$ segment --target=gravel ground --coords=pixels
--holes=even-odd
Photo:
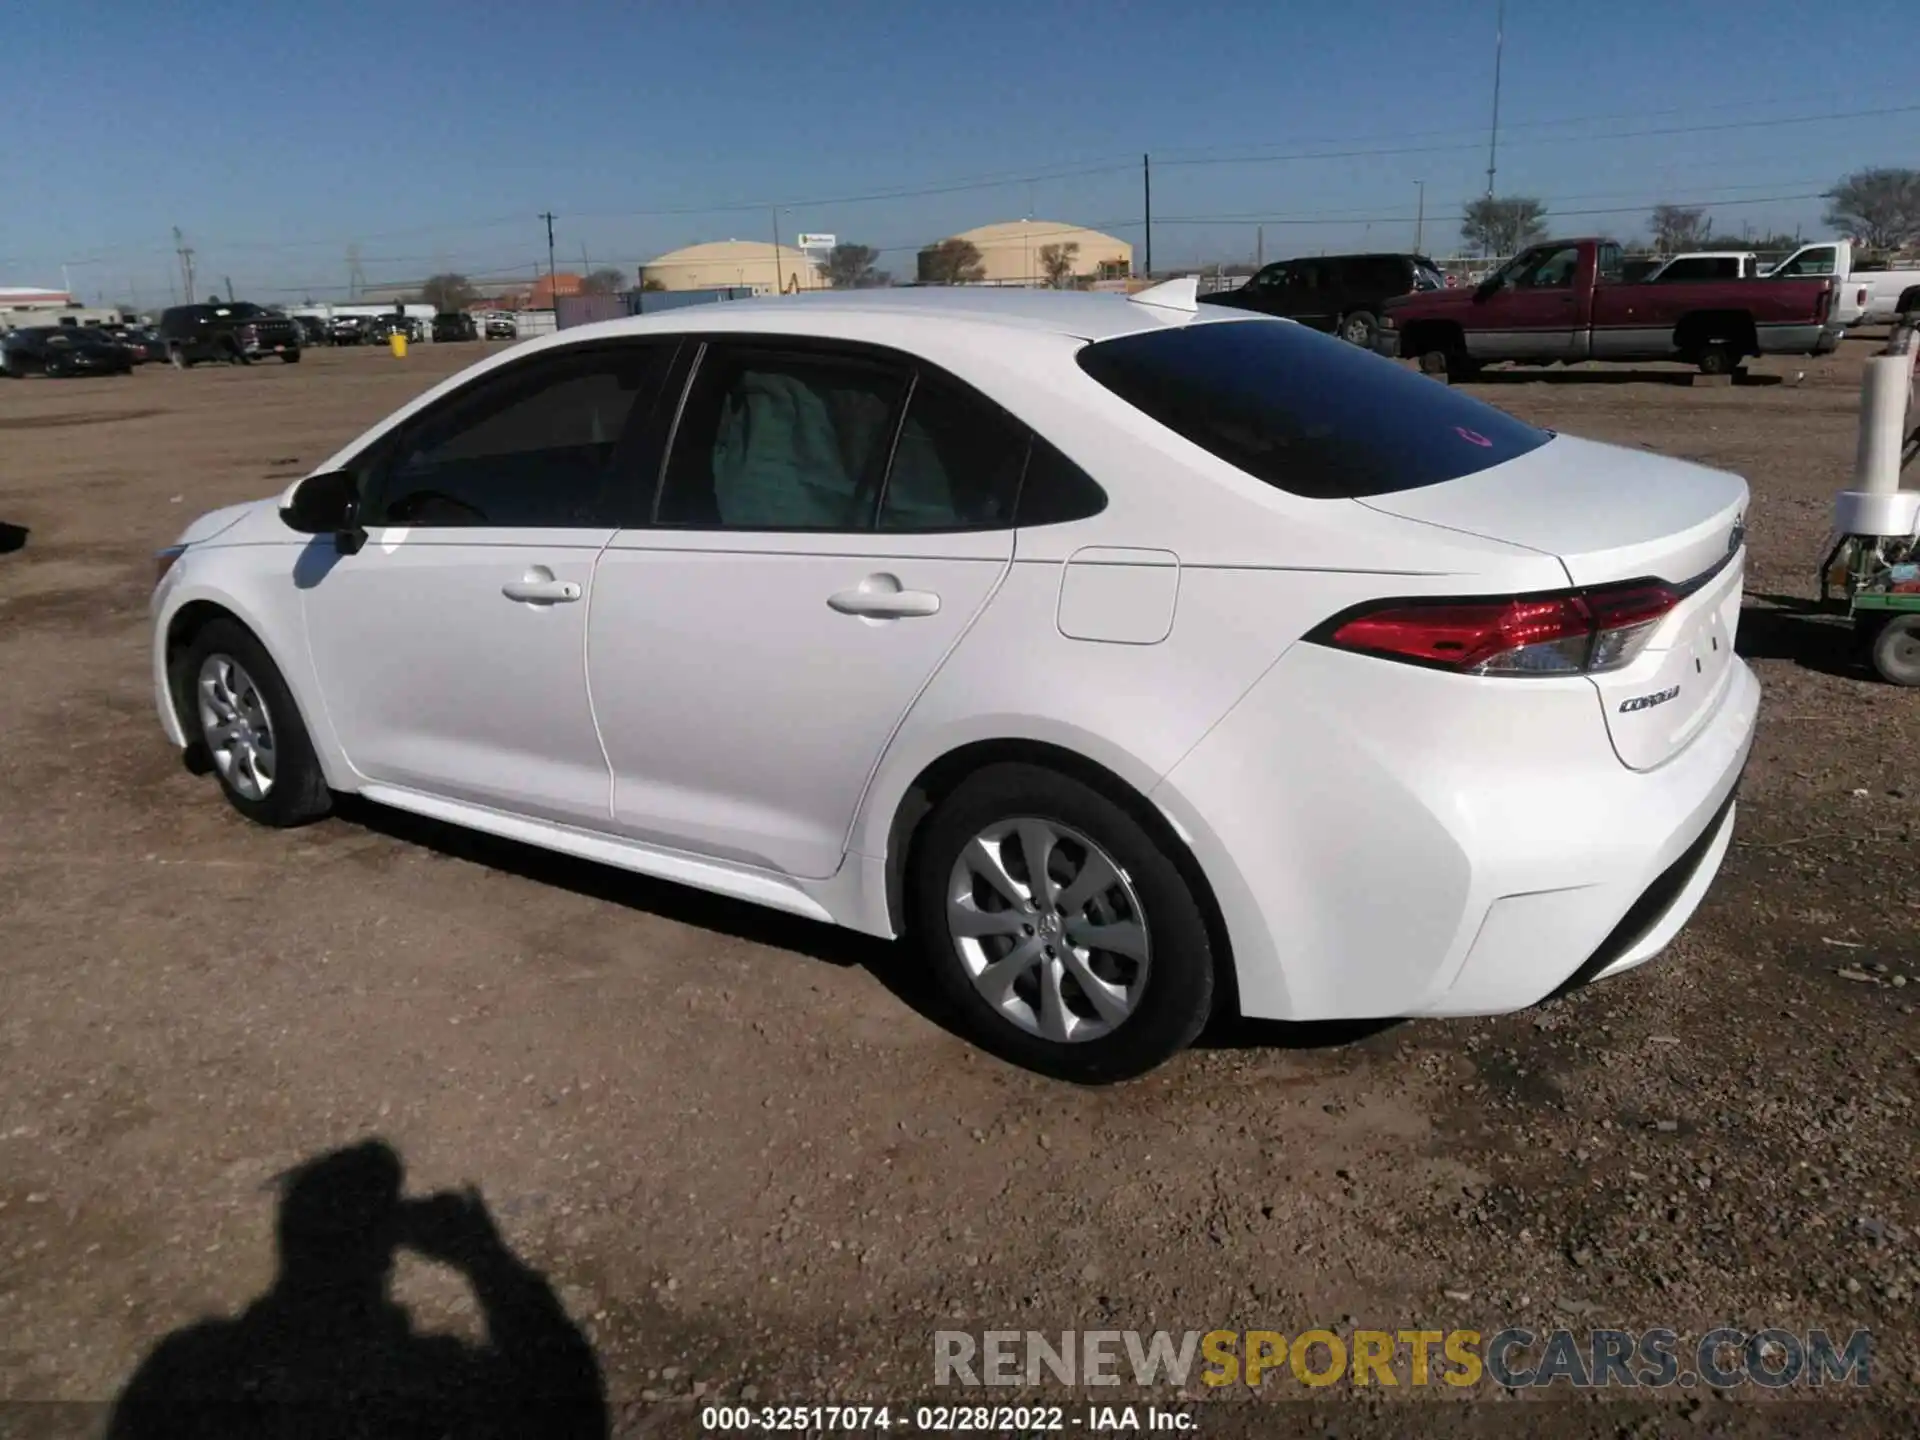
[[[1301,1028],[1227,1023],[1160,1073],[1116,1089],[1074,1090],[1004,1067],[952,1036],[893,947],[362,806],[293,834],[250,829],[166,748],[150,710],[144,613],[153,551],[199,511],[273,491],[399,402],[478,355],[477,345],[311,353],[304,364],[0,385],[0,521],[29,532],[0,562],[0,999],[0,1433],[86,1433],[170,1334],[147,1374],[228,1362],[252,1330],[188,1327],[248,1308],[297,1368],[298,1285],[275,1275],[278,1177],[320,1155],[378,1139],[318,1175],[349,1194],[480,1192],[406,1207],[391,1288],[419,1331],[478,1340],[488,1325],[546,1323],[549,1379],[597,1366],[616,1433],[693,1434],[702,1404],[979,1399],[931,1389],[934,1330],[1672,1327],[1875,1332],[1868,1391],[1599,1393],[1267,1387],[1196,1395],[1201,1433],[1914,1433],[1919,1399],[1920,1188],[1914,1167],[1920,1073],[1920,850],[1913,845],[1920,696],[1876,683],[1856,662],[1844,626],[1807,612],[1832,497],[1850,471],[1862,341],[1830,359],[1759,364],[1752,384],[1707,388],[1657,369],[1490,378],[1475,390],[1531,421],[1738,470],[1751,480],[1749,596],[1740,639],[1767,692],[1733,851],[1702,911],[1662,962],[1520,1014],[1491,1020]],[[329,1332],[337,1374],[459,1372],[476,1351],[390,1327],[375,1340]],[[386,1250],[361,1273],[377,1303]]]

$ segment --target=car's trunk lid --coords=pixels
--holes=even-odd
[[[1681,593],[1681,602],[1658,625],[1640,656],[1621,670],[1593,675],[1615,750],[1630,769],[1652,769],[1683,749],[1716,711],[1730,680],[1742,585],[1747,484],[1739,476],[1642,452],[1558,436],[1551,443],[1508,463],[1443,483],[1374,497],[1358,502],[1397,516],[1544,551],[1558,557],[1573,585],[1581,588],[1656,579]]]

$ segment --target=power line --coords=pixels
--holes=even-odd
[[[1571,144],[1800,125],[1920,112],[1920,106],[1912,104],[1853,111],[1690,126],[1659,127],[1594,135],[1542,137],[1508,144]],[[1251,153],[1185,160],[1163,160],[1161,164],[1194,167],[1228,164],[1253,164],[1457,152],[1476,149],[1478,141],[1460,144],[1255,154]]]
[[[1320,216],[1281,217],[1245,215],[1235,216],[1179,216],[1157,217],[1156,223],[1187,225],[1243,225],[1248,224],[1305,226],[1412,223],[1416,217],[1410,214]],[[1644,202],[1626,206],[1549,210],[1554,218],[1634,214],[1649,211],[1656,202],[1689,206],[1728,208],[1823,198],[1823,191],[1729,200]]]

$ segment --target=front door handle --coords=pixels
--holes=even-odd
[[[876,620],[933,616],[939,612],[942,603],[937,593],[904,589],[897,578],[888,574],[876,574],[863,581],[859,587],[835,593],[828,598],[827,604],[838,613]]]
[[[576,602],[582,598],[583,588],[578,582],[557,580],[545,566],[536,566],[529,569],[520,581],[510,582],[502,587],[504,597],[517,602],[538,605]]]

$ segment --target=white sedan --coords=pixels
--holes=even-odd
[[[1195,306],[1190,280],[1128,297],[965,289],[831,294],[710,306],[568,330],[483,361],[404,407],[277,498],[205,515],[163,554],[153,605],[152,675],[167,736],[211,767],[237,810],[269,826],[314,820],[336,792],[912,944],[973,1036],[1017,1062],[1084,1081],[1134,1075],[1182,1049],[1218,1009],[1283,1020],[1500,1013],[1650,959],[1697,907],[1730,842],[1734,789],[1754,733],[1759,687],[1732,647],[1741,595],[1746,483],[1721,471],[1543,432],[1407,370],[1288,322]]]

